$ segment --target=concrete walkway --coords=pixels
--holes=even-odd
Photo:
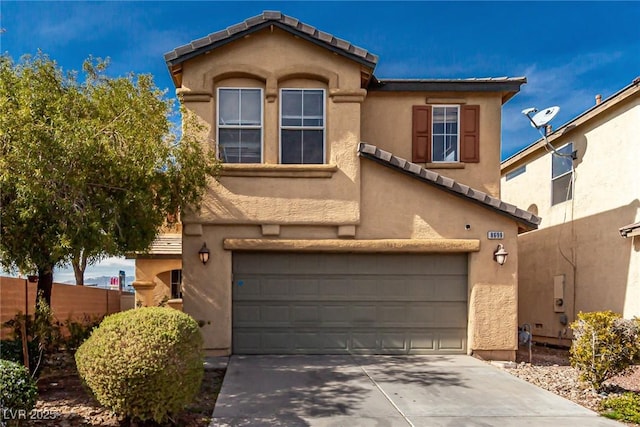
[[[538,426],[542,427],[561,426],[602,427],[623,425],[602,417],[578,405],[532,385],[488,364],[467,356],[232,356],[213,415],[211,426],[498,426]]]

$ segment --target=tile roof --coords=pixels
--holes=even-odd
[[[377,56],[360,47],[356,46],[345,40],[340,39],[330,34],[321,31],[292,17],[285,15],[278,11],[264,11],[262,14],[249,18],[242,22],[231,26],[224,30],[212,33],[205,37],[195,40],[188,44],[179,47],[163,55],[168,66],[177,65],[189,59],[204,53],[266,27],[273,25],[307,40],[350,58],[370,67],[374,68],[378,60]]]
[[[182,234],[161,234],[154,240],[149,249],[147,253],[151,255],[182,255]]]
[[[136,252],[126,254],[126,258],[177,258],[181,257],[182,251],[182,234],[159,234],[146,251]]]
[[[366,89],[370,91],[385,92],[414,92],[418,91],[455,92],[503,92],[503,103],[505,103],[519,92],[521,85],[528,83],[526,77],[487,77],[485,78],[442,79],[372,79]]]
[[[540,218],[527,211],[520,209],[513,205],[491,196],[481,191],[477,190],[411,162],[380,149],[373,145],[361,142],[358,148],[358,152],[361,157],[368,158],[392,169],[399,171],[449,193],[480,205],[507,216],[525,226],[527,230],[536,229],[541,222]]]

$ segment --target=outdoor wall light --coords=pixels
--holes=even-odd
[[[493,255],[494,255],[494,260],[500,265],[504,265],[506,261],[508,254],[508,253],[504,248],[503,244],[499,244],[496,250]]]
[[[200,260],[203,264],[205,264],[209,261],[210,252],[206,245],[206,241],[202,246],[198,252]]]

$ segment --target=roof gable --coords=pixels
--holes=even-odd
[[[482,191],[477,190],[446,177],[380,149],[373,145],[361,142],[358,148],[359,156],[371,159],[389,168],[403,173],[451,194],[480,205],[510,218],[520,224],[519,228],[527,231],[538,228],[541,219],[529,212],[518,208],[516,206],[490,196]]]
[[[274,26],[359,63],[373,69],[378,61],[378,57],[364,49],[332,35],[321,31],[292,17],[283,14],[277,11],[265,11],[260,15],[250,18],[242,22],[179,47],[165,54],[164,58],[172,74],[175,67],[186,61],[222,46],[268,27]]]

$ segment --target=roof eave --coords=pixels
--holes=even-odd
[[[215,41],[193,48],[193,43],[181,46],[170,52],[164,53],[164,58],[175,85],[178,87],[174,71],[176,67],[189,60],[212,51],[213,50],[254,33],[270,27],[277,27],[292,34],[297,37],[329,50],[332,52],[342,56],[373,70],[377,62],[377,56],[370,54],[366,55],[372,57],[372,60],[351,53],[339,47],[318,39],[306,33],[272,18],[261,23],[255,24],[245,29]],[[183,53],[178,53],[182,50],[186,51]]]
[[[502,103],[504,104],[519,92],[522,85],[527,82],[526,77],[519,77],[517,78],[491,79],[432,79],[426,80],[404,79],[393,79],[383,80],[373,79],[367,90],[372,92],[481,92],[498,92],[502,94]]]

